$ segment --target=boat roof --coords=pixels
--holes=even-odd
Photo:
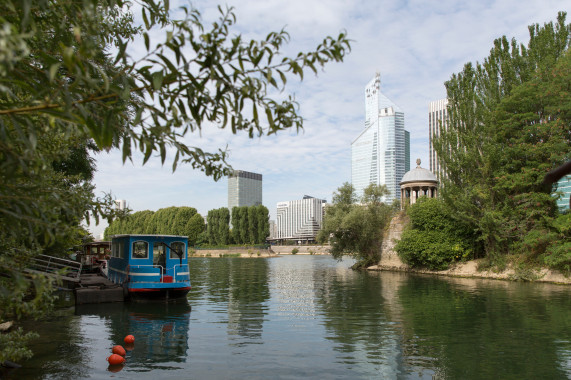
[[[188,239],[188,236],[176,235],[171,235],[151,234],[120,234],[116,235],[113,235],[112,238],[127,237],[140,237],[145,238],[143,237],[152,238],[181,238]]]
[[[83,246],[98,245],[108,245],[112,243],[109,241],[94,241],[92,242],[87,242],[82,244]]]

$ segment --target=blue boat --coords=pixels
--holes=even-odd
[[[165,300],[181,298],[185,297],[191,288],[188,263],[188,238],[184,236],[142,235],[114,235],[111,242],[111,256],[108,263],[108,277],[112,282],[122,285],[130,299],[150,299]]]

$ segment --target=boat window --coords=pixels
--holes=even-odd
[[[158,267],[160,267],[164,269],[166,266],[166,246],[161,242],[155,242],[153,246],[153,264]]]
[[[143,259],[148,258],[148,243],[144,241],[134,241],[132,247],[132,258],[137,259]]]
[[[115,242],[113,243],[112,244],[112,256],[115,257],[120,258],[124,258],[124,254],[123,243],[121,242]]]
[[[185,246],[184,242],[174,242],[170,244],[171,248],[169,258],[174,259],[178,259],[179,257],[177,253],[174,251],[182,252],[182,258],[185,258]]]

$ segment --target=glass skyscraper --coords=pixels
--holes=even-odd
[[[240,170],[236,170],[228,177],[228,208],[231,214],[233,207],[249,206],[262,205],[262,175],[255,173]]]
[[[395,199],[400,199],[400,182],[405,173],[410,167],[410,150],[410,136],[404,128],[404,114],[399,107],[384,95],[380,90],[380,75],[378,72],[373,79],[367,84],[365,91],[365,103],[366,107],[365,128],[351,144],[352,158],[352,184],[356,191],[357,196],[362,196],[364,189],[370,184],[385,185],[391,193],[382,200],[387,203],[391,203]]]
[[[440,136],[440,124],[447,130],[448,120],[447,110],[448,100],[446,99],[440,99],[440,100],[429,102],[429,169],[436,175],[438,179],[442,179],[445,175],[438,156],[433,146],[433,140]]]

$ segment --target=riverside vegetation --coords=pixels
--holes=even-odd
[[[530,38],[527,47],[505,37],[495,40],[489,56],[475,65],[468,63],[460,73],[454,74],[446,84],[448,100],[448,127],[440,126],[440,136],[434,140],[434,147],[445,171],[439,199],[422,202],[410,208],[411,225],[395,248],[409,265],[441,269],[456,261],[471,258],[485,258],[485,266],[502,269],[510,262],[517,267],[547,266],[571,274],[571,213],[560,212],[556,204],[557,188],[544,183],[545,174],[571,160],[571,55],[569,51],[571,27],[566,21],[566,13],[560,12],[556,22],[529,26]]]
[[[250,206],[234,207],[232,211],[232,229],[230,225],[230,214],[228,208],[221,208],[209,211],[206,225],[202,216],[193,207],[171,207],[160,209],[155,212],[148,210],[141,211],[126,215],[122,218],[114,221],[106,228],[105,233],[106,238],[116,234],[164,234],[188,236],[190,246],[204,246],[249,245],[264,244],[269,234],[269,211],[264,205]]]
[[[482,267],[500,270],[511,264],[527,279],[532,268],[545,266],[571,275],[571,213],[560,211],[556,205],[557,188],[543,182],[547,173],[571,160],[571,55],[569,51],[571,27],[566,21],[566,13],[560,11],[556,22],[529,26],[530,40],[526,46],[504,36],[494,41],[490,54],[482,63],[467,63],[462,71],[445,83],[448,101],[448,124],[440,126],[439,135],[433,143],[446,175],[441,178],[440,199],[422,199],[416,204],[406,208],[411,222],[395,248],[402,260],[413,267],[441,270],[458,261],[483,258]],[[333,198],[333,206],[328,210],[320,237],[322,241],[330,240],[334,258],[348,253],[358,260],[357,267],[364,267],[378,262],[383,233],[390,217],[398,208],[382,204],[376,197],[384,190],[370,188],[364,193],[379,192],[374,198],[365,196],[360,202],[364,207],[357,205],[351,184],[343,184]]]

